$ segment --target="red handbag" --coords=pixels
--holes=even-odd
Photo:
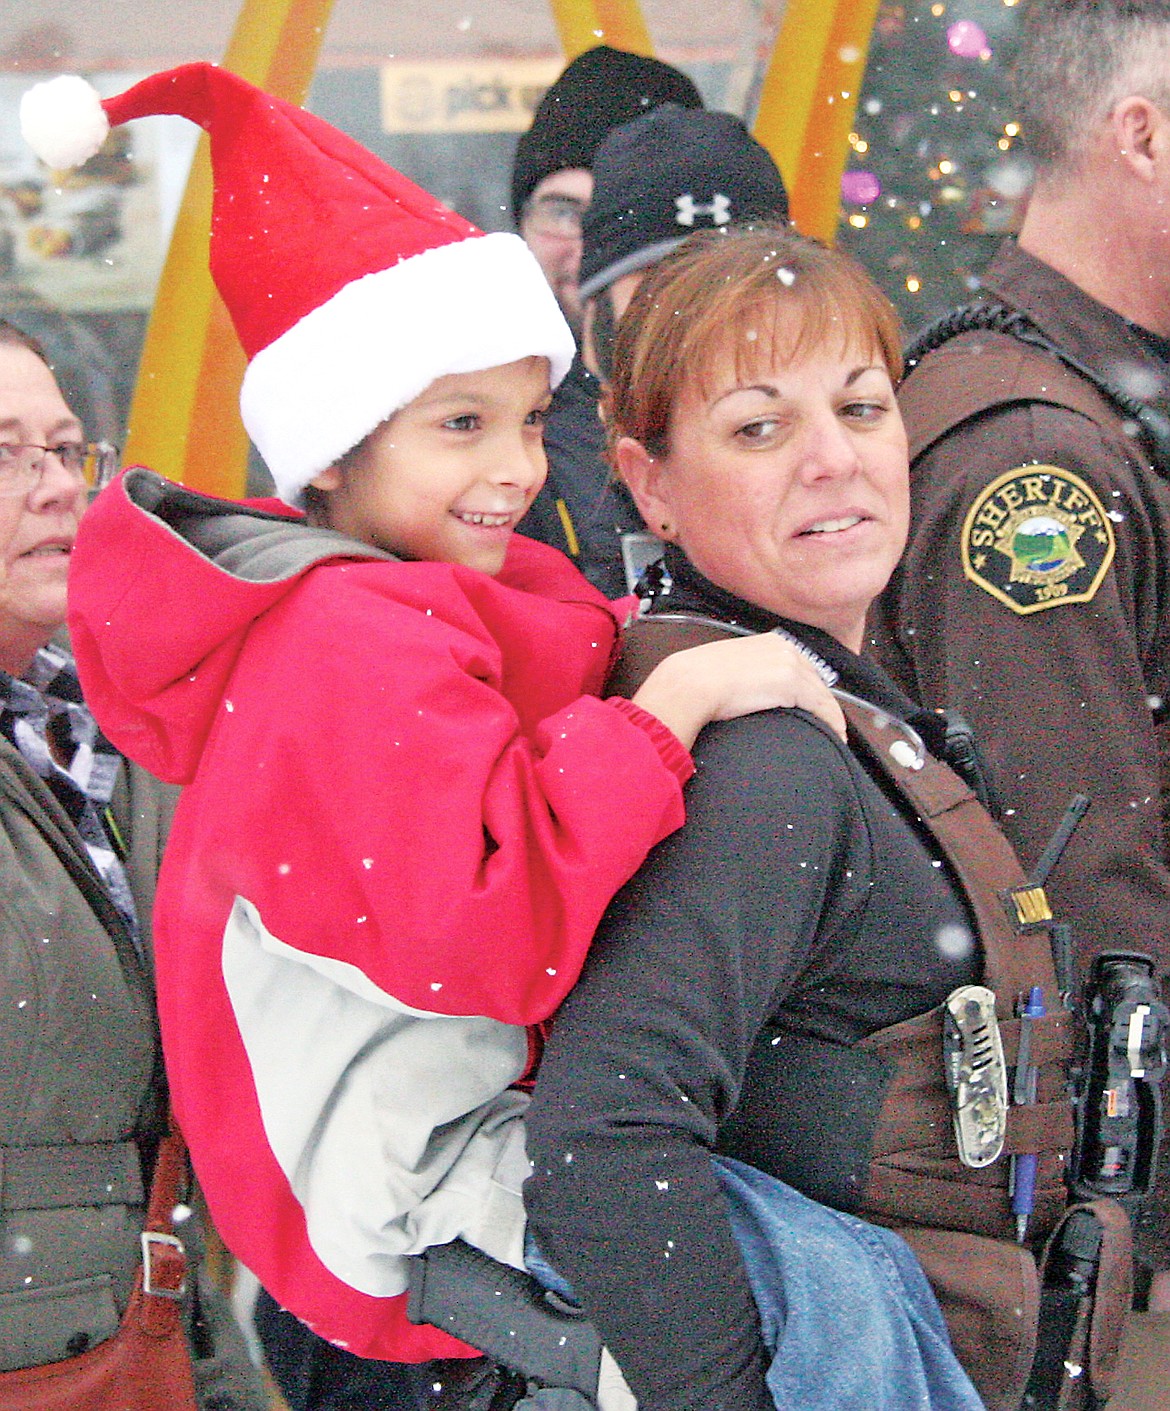
[[[0,1411],[197,1411],[188,1343],[184,1331],[181,1303],[187,1268],[184,1248],[173,1232],[173,1213],[186,1174],[187,1150],[177,1127],[160,1143],[142,1237],[143,1258],[127,1308],[117,1332],[99,1345],[75,1357],[45,1365],[0,1373]]]

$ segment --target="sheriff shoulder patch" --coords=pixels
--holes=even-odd
[[[1094,597],[1115,555],[1114,530],[1098,496],[1079,476],[1055,466],[1029,465],[1010,470],[993,480],[977,497],[964,520],[961,549],[965,576],[1018,614],[1028,614],[1063,604],[1086,602]]]

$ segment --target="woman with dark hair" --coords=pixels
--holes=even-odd
[[[1036,1278],[1030,1254],[1014,1245],[1005,1159],[977,1174],[959,1161],[943,1091],[941,1010],[948,1000],[1003,981],[1003,953],[1027,954],[1040,985],[1053,985],[1045,935],[1027,942],[993,917],[997,892],[962,874],[970,849],[947,850],[915,789],[923,781],[977,813],[978,852],[1023,879],[990,819],[922,742],[938,745],[943,722],[918,710],[862,655],[867,610],[899,559],[908,527],[907,445],[893,390],[900,374],[899,331],[890,305],[852,261],[790,231],[765,227],[697,236],[650,273],[619,326],[608,409],[612,461],[667,550],[626,643],[651,659],[666,640],[775,630],[801,646],[826,681],[853,698],[848,745],[802,711],[774,711],[705,729],[697,742],[686,826],[658,847],[609,909],[578,985],[559,1013],[530,1112],[527,1205],[535,1245],[573,1290],[623,1369],[643,1411],[692,1408],[973,1406],[979,1399],[928,1345],[940,1331],[934,1300],[900,1239],[843,1211],[901,1226],[927,1263],[914,1223],[978,1231],[1006,1262],[1018,1326]],[[940,1092],[910,1159],[886,1145],[883,1062],[900,1063],[906,1034],[932,1033],[925,1074]],[[983,1328],[989,1367],[967,1365],[990,1406],[1019,1404],[996,1384],[1019,1373],[991,1320]],[[1058,1155],[1039,1156],[1032,1234],[1049,1229],[1061,1205]],[[857,1242],[862,1262],[818,1263],[843,1238]],[[1000,1019],[1010,1024],[1018,976],[1000,993]],[[982,1179],[978,1214],[966,1215],[970,1177]],[[928,1169],[933,1183],[916,1216],[907,1215]],[[887,1299],[894,1323],[870,1319],[874,1298]],[[909,1341],[889,1340],[900,1316]]]

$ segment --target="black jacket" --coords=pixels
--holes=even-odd
[[[645,527],[628,491],[613,476],[605,457],[605,433],[599,414],[601,384],[578,357],[555,393],[545,429],[545,445],[549,468],[548,480],[519,526],[520,531],[569,555],[588,579],[612,600],[629,592],[622,557],[622,535],[645,532]]]
[[[735,1107],[758,1046],[780,1031],[846,1044],[936,1006],[956,986],[979,978],[982,960],[966,908],[933,845],[830,730],[801,712],[775,711],[707,727],[695,747],[697,774],[688,786],[686,827],[660,846],[610,907],[579,983],[557,1018],[530,1112],[529,1151],[535,1170],[524,1192],[537,1244],[573,1285],[646,1411],[718,1407],[735,1411],[767,1405],[756,1311],[708,1156]],[[674,583],[662,609],[694,611],[760,629],[777,620],[710,587],[674,551],[667,556]],[[876,671],[816,630],[785,622],[817,655],[830,656],[844,688],[891,703],[898,696]]]

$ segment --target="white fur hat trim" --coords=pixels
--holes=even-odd
[[[539,265],[519,236],[497,232],[433,247],[380,271],[353,280],[252,358],[244,377],[240,401],[244,424],[272,473],[280,497],[294,505],[309,482],[440,376],[478,371],[538,354],[549,359],[551,385],[556,386],[568,370],[574,351],[574,340]]]
[[[34,86],[23,94],[19,105],[22,135],[39,158],[52,168],[65,169],[80,165],[99,151],[109,131],[109,123],[98,93],[88,82],[78,76],[62,75]]]

